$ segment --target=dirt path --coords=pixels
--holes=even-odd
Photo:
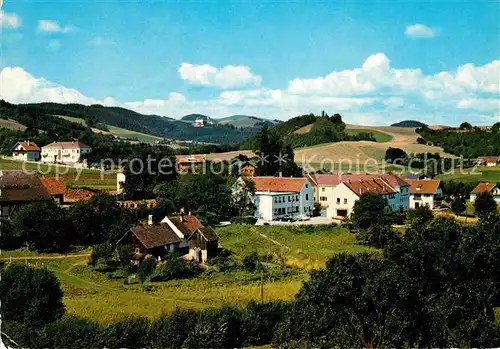
[[[67,255],[47,256],[24,256],[8,257],[4,257],[0,258],[0,260],[22,260],[26,259],[37,260],[44,260],[57,259],[72,258],[87,257],[91,255],[87,253],[85,254],[71,254]]]

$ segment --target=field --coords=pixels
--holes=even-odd
[[[50,177],[58,176],[64,178],[65,182],[68,187],[85,187],[102,190],[116,190],[116,174],[112,172],[102,172],[98,170],[85,169],[59,165],[29,162],[22,162],[0,158],[0,171],[17,170],[36,171],[45,176]]]
[[[16,121],[9,119],[8,120],[4,119],[0,119],[0,127],[1,127],[14,130],[24,131],[27,127],[21,124]]]
[[[348,128],[347,127],[346,132],[351,135],[356,135],[360,133],[372,133],[377,142],[378,142],[382,143],[391,141],[393,138],[390,134],[383,132],[378,131],[378,130],[362,128]]]
[[[326,259],[334,253],[347,252],[352,253],[376,250],[354,245],[354,236],[342,228],[303,231],[288,227],[252,226],[234,225],[217,228],[221,246],[230,250],[238,260],[255,250],[264,254],[272,253],[276,260],[280,256],[289,264],[302,268],[288,276],[270,280],[264,274],[241,271],[204,273],[197,278],[167,282],[151,283],[153,291],[145,292],[140,284],[124,285],[122,279],[111,279],[101,272],[95,271],[87,265],[87,257],[82,255],[72,256],[41,256],[45,259],[34,259],[37,255],[33,253],[16,251],[4,251],[0,257],[7,261],[12,255],[15,263],[29,263],[46,267],[55,272],[62,285],[67,312],[105,323],[129,316],[145,316],[151,318],[173,311],[176,307],[198,309],[223,306],[224,304],[243,305],[252,300],[261,300],[261,279],[262,277],[264,300],[292,299],[309,275],[304,269],[323,266]]]
[[[476,168],[466,169],[463,170],[457,169],[453,173],[441,175],[437,177],[442,180],[452,180],[464,182],[485,182],[496,183],[500,182],[500,166],[492,167],[481,166]]]

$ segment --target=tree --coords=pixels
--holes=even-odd
[[[40,327],[61,317],[64,312],[64,305],[62,301],[63,294],[59,282],[54,274],[49,270],[30,266],[18,265],[13,264],[5,267],[2,272],[2,278],[0,284],[0,297],[2,308],[2,320],[7,321],[14,321],[26,325]]]
[[[407,218],[410,224],[417,226],[421,226],[425,224],[433,219],[433,215],[431,210],[430,209],[427,205],[424,205],[408,211],[407,214]]]
[[[14,228],[20,235],[22,240],[26,242],[30,249],[41,251],[58,252],[66,251],[70,245],[70,236],[71,226],[67,216],[67,211],[59,206],[52,200],[44,200],[23,206],[14,218],[13,223]]]
[[[387,200],[380,195],[364,194],[354,204],[352,216],[352,226],[357,229],[366,229],[373,225],[385,225],[390,224],[389,206]]]
[[[497,206],[496,202],[492,196],[489,192],[484,192],[479,194],[478,194],[474,202],[474,206],[476,215],[481,218],[486,216],[487,215],[492,212],[496,212]]]
[[[460,197],[456,197],[456,198],[452,200],[450,207],[453,213],[459,215],[465,212],[466,208],[466,203],[464,198]]]
[[[394,163],[396,161],[403,161],[408,157],[407,153],[403,150],[399,148],[395,148],[389,147],[386,152],[385,156],[385,160],[390,163]]]
[[[472,125],[468,122],[464,122],[460,124],[460,129],[465,130],[472,130]]]
[[[492,133],[496,134],[500,133],[500,122],[496,122],[496,123],[492,125],[491,130]]]
[[[253,197],[255,193],[255,183],[252,181],[241,177],[241,179],[236,180],[232,187],[232,201],[238,216],[241,217],[253,215],[256,208]]]

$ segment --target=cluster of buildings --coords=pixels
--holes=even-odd
[[[49,163],[55,163],[73,165],[82,162],[82,155],[92,152],[92,148],[78,141],[64,142],[54,142],[40,148],[38,145],[31,141],[25,140],[17,143],[14,147],[12,152],[12,156],[15,160],[24,161],[39,161]]]

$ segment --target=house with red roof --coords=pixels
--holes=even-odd
[[[312,215],[314,207],[314,195],[312,185],[308,179],[304,177],[246,177],[247,180],[252,181],[255,185],[255,194],[252,199],[256,207],[254,216],[259,219],[270,221],[279,219],[285,215]],[[240,177],[232,189],[238,188],[238,186],[244,185],[244,180]],[[233,190],[234,195],[238,194]]]
[[[490,193],[496,202],[500,205],[500,186],[495,183],[479,183],[473,190],[471,193],[470,198],[470,202],[474,202],[479,194],[486,192]]]
[[[483,156],[485,157],[481,157],[478,159],[480,164],[490,167],[496,166],[500,165],[500,156]]]
[[[54,142],[43,147],[41,151],[41,161],[49,163],[72,164],[76,164],[81,162],[81,156],[91,152],[92,148],[87,145],[82,143],[78,141],[72,141],[70,142]]]
[[[442,207],[443,193],[440,180],[423,179],[421,180],[406,180],[411,185],[410,192],[410,209],[413,209],[426,206],[432,210]]]
[[[12,153],[12,157],[16,160],[25,161],[40,161],[41,152],[40,148],[34,142],[27,140],[23,141],[17,142],[13,149]]]
[[[41,182],[51,197],[57,202],[61,205],[64,203],[64,196],[67,191],[66,185],[64,179],[60,178],[50,177],[44,177],[46,178],[41,178]]]

